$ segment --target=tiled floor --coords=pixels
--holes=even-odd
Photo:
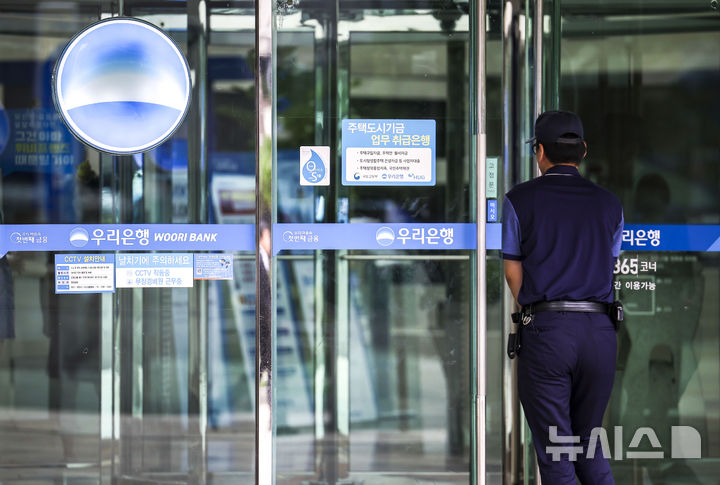
[[[145,479],[134,483],[194,483],[187,473],[194,437],[187,433],[184,419],[173,423],[166,417],[147,416],[133,429],[132,420],[124,420],[120,427],[128,433],[144,430],[144,437],[127,437],[113,450],[111,441],[101,441],[98,434],[91,434],[88,430],[98,429],[98,415],[80,413],[59,416],[42,411],[14,411],[0,408],[0,484],[99,483],[102,474]],[[449,459],[446,455],[442,430],[404,432],[357,430],[350,439],[351,478],[349,483],[402,485],[407,484],[456,484],[469,483],[468,456]],[[251,416],[245,416],[246,421],[230,428],[208,431],[208,466],[211,484],[253,483],[254,455],[254,434]],[[321,448],[309,431],[279,436],[277,440],[276,461],[278,483],[288,484],[315,483],[316,450]],[[167,435],[156,434],[162,428],[172,431]],[[68,432],[69,422],[77,427],[74,433]]]

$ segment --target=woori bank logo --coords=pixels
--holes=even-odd
[[[393,230],[387,226],[383,226],[376,231],[376,240],[379,245],[384,246],[389,246],[394,242],[395,238],[395,234]]]
[[[83,142],[102,151],[120,154],[137,153],[151,149],[170,137],[182,122],[189,106],[191,89],[190,74],[186,60],[175,44],[163,31],[144,21],[126,18],[115,18],[92,24],[76,35],[66,47],[57,62],[52,83],[56,107],[60,115],[72,132]]]
[[[89,234],[84,228],[78,227],[73,229],[70,233],[69,240],[72,245],[79,248],[84,246],[88,243],[89,239]]]

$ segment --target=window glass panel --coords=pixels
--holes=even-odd
[[[677,2],[643,0],[632,2],[561,2],[562,36],[560,46],[559,106],[581,114],[590,151],[583,170],[588,177],[613,191],[623,202],[626,224],[719,224],[720,147],[716,135],[720,126],[717,91],[720,69],[716,46],[720,44],[720,17],[708,2],[696,0]],[[615,386],[607,414],[606,429],[622,425],[624,452],[654,451],[646,438],[637,450],[628,446],[639,427],[651,427],[662,445],[664,459],[632,459],[611,461],[618,484],[681,480],[700,484],[718,475],[720,449],[717,445],[720,350],[717,298],[720,282],[716,252],[624,252],[616,281],[617,294],[626,305],[626,321],[618,336],[620,343]],[[672,439],[673,426],[689,426],[700,432],[702,460],[681,460]],[[683,451],[694,453],[694,444]]]

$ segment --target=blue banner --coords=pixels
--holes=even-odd
[[[255,251],[255,233],[253,224],[110,224],[88,225],[51,224],[47,225],[0,225],[0,257],[11,251]],[[477,248],[476,223],[423,224],[417,223],[321,224],[274,224],[273,247],[275,253],[285,250],[472,250]],[[667,251],[720,252],[720,225],[626,225],[623,232],[622,251]],[[502,223],[486,223],[486,250],[501,250]]]
[[[255,245],[254,224],[132,224],[122,225],[109,224],[87,225],[51,224],[47,225],[0,225],[0,256],[12,251],[202,251],[254,251]]]
[[[417,249],[432,250],[467,250],[476,248],[476,224],[421,224],[413,223],[403,224],[399,223],[387,224],[377,223],[375,224],[275,224],[273,234],[273,248],[275,253],[284,250],[301,250],[334,249],[397,250]]]
[[[720,225],[625,225],[623,232],[622,250],[635,251],[685,251],[708,252],[720,251]]]
[[[486,223],[486,250],[500,250],[502,246],[502,223]]]
[[[641,225],[629,224],[624,226],[621,250],[627,251],[676,251],[699,252],[713,252],[720,251],[720,225]],[[502,223],[487,223],[487,240],[486,249],[491,250],[501,250],[502,228]]]

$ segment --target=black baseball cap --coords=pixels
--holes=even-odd
[[[565,111],[546,111],[539,116],[536,121],[534,131],[535,136],[525,142],[529,143],[537,141],[541,143],[558,143],[575,144],[584,142],[584,132],[582,122],[579,116],[573,112]]]

